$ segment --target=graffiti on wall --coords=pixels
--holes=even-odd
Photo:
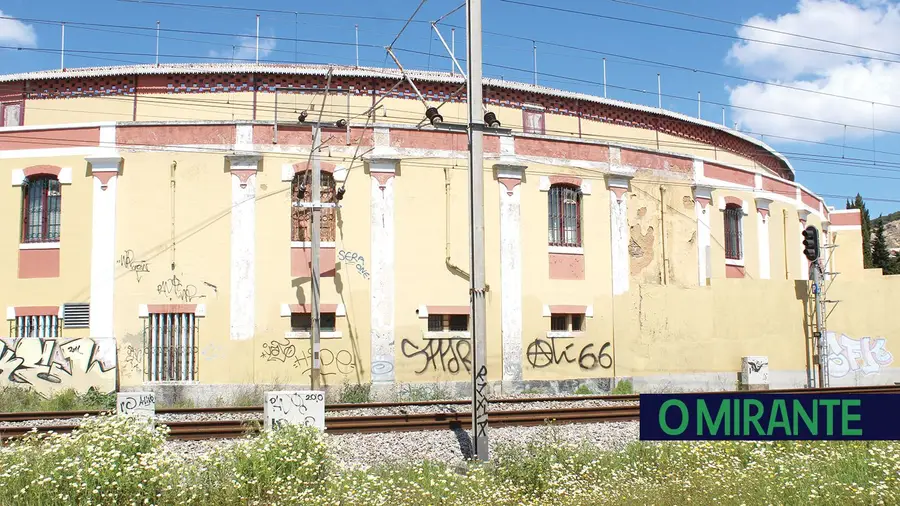
[[[365,266],[365,258],[357,253],[343,250],[340,250],[338,254],[338,260],[343,263],[349,266],[355,266],[355,268],[364,279],[369,279],[370,275]]]
[[[116,262],[117,265],[135,273],[137,282],[140,282],[142,278],[141,273],[150,273],[148,260],[136,260],[134,251],[129,249],[122,254]]]
[[[80,393],[86,392],[92,387],[103,393],[114,392],[116,384],[116,344],[113,338],[46,339],[36,338],[0,338],[0,386],[17,386],[34,388],[39,393],[46,395],[58,390],[71,388]]]
[[[198,298],[205,298],[205,295],[200,295],[197,287],[192,284],[185,285],[174,273],[171,278],[163,281],[157,285],[157,290],[158,294],[165,296],[171,299],[179,300],[185,303],[189,303]]]
[[[311,372],[313,355],[311,348],[301,349],[290,340],[284,339],[283,341],[273,340],[262,344],[261,358],[265,358],[267,362],[277,362],[290,365],[299,370],[302,375]],[[347,350],[331,350],[323,347],[320,351],[321,375],[326,376],[338,374],[343,375],[348,375],[356,371],[356,361],[353,354]]]
[[[421,368],[416,370],[416,374],[422,374],[428,371],[456,374],[462,371],[470,373],[472,369],[471,354],[471,343],[468,338],[458,337],[449,337],[445,338],[433,338],[427,339],[418,346],[406,338],[401,343],[401,353],[408,359],[420,360]]]
[[[529,364],[534,368],[544,368],[556,365],[577,363],[581,370],[610,369],[613,363],[613,357],[607,352],[611,346],[610,342],[604,343],[598,350],[593,343],[580,345],[570,342],[564,346],[559,341],[564,339],[569,341],[573,337],[549,337],[545,338],[537,338],[527,347],[526,356]]]
[[[828,350],[828,372],[831,377],[840,378],[852,373],[860,372],[866,375],[879,373],[881,369],[889,365],[893,362],[892,354],[886,349],[886,342],[884,338],[877,338],[863,337],[859,339],[853,339],[845,334],[837,335],[834,331],[826,333]]]

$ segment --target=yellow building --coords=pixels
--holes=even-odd
[[[323,183],[322,200],[338,204],[322,213],[322,368],[326,384],[371,381],[382,389],[410,383],[446,382],[463,388],[471,376],[468,293],[467,139],[464,132],[433,128],[424,118],[425,107],[438,105],[445,122],[466,122],[461,76],[417,71],[410,74],[423,98],[395,71],[274,65],[162,65],[52,71],[0,76],[0,168],[10,181],[0,195],[0,257],[8,267],[0,273],[0,306],[6,306],[11,333],[0,345],[0,383],[30,384],[44,392],[64,386],[157,390],[195,398],[227,395],[242,383],[308,385],[312,358],[309,336],[311,295],[309,187],[314,120],[329,123],[315,147]],[[563,391],[583,382],[608,389],[614,379],[631,378],[644,389],[670,384],[691,388],[733,388],[744,357],[768,356],[771,386],[803,386],[813,362],[808,304],[809,264],[801,250],[801,231],[809,224],[821,230],[829,280],[829,298],[842,300],[828,318],[829,374],[835,384],[880,383],[898,379],[889,349],[900,324],[886,317],[899,281],[862,268],[859,213],[829,209],[815,193],[795,182],[790,161],[760,141],[725,127],[660,109],[513,82],[485,80],[485,105],[503,125],[485,136],[485,197],[489,379],[498,391],[533,386]]]

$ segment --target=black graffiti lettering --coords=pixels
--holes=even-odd
[[[198,288],[193,284],[184,285],[178,277],[173,274],[172,278],[164,281],[157,286],[157,290],[159,294],[167,296],[171,299],[174,298],[182,301],[188,303],[198,298],[204,298],[207,296],[198,294]]]
[[[430,368],[435,371],[447,372],[451,374],[459,373],[464,368],[466,372],[471,372],[472,368],[471,357],[471,345],[468,339],[456,337],[446,338],[428,339],[426,345],[421,348],[405,338],[401,343],[401,351],[406,358],[422,357],[423,363],[422,368],[416,371],[416,374],[422,374]]]
[[[149,265],[147,260],[135,260],[135,256],[134,251],[129,249],[124,252],[116,262],[116,264],[128,270],[135,272],[138,283],[141,279],[141,273],[149,273]]]
[[[576,344],[570,343],[558,353],[556,343],[558,337],[550,337],[547,339],[537,338],[527,347],[526,356],[529,364],[535,368],[542,368],[563,363],[573,363],[577,360],[567,354]],[[578,354],[577,363],[582,370],[593,370],[599,367],[605,369],[611,368],[613,359],[606,351],[612,344],[608,342],[601,347],[600,352],[594,353],[594,343],[589,343],[583,346]]]
[[[487,384],[487,370],[485,365],[482,365],[478,371],[475,378],[475,402],[476,424],[476,437],[486,436],[487,420],[487,414],[488,402],[486,394]]]

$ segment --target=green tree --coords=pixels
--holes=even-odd
[[[873,267],[881,268],[884,274],[891,274],[893,260],[890,255],[884,234],[884,225],[883,221],[879,220],[877,225],[874,239],[872,239],[872,261]]]
[[[860,194],[857,194],[853,203],[847,202],[847,209],[859,209],[861,216],[862,241],[864,268],[870,268],[875,266],[873,262],[872,254],[871,227],[871,222],[869,213]]]

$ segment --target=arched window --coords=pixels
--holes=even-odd
[[[568,184],[555,184],[550,187],[548,196],[549,240],[549,245],[553,246],[576,247],[582,247],[581,226],[581,193],[579,188]]]
[[[56,176],[48,175],[36,175],[27,178],[23,184],[22,214],[23,218],[22,237],[22,243],[58,242],[60,237],[61,194],[59,181]]]
[[[725,251],[726,259],[733,260],[741,260],[743,257],[742,244],[742,223],[743,211],[741,207],[735,204],[727,204],[724,212],[725,246]]]
[[[291,242],[311,242],[312,209],[308,207],[300,207],[295,204],[302,202],[311,202],[311,174],[307,174],[306,170],[295,174],[292,183],[292,217]],[[328,242],[335,242],[335,208],[323,208],[321,214],[321,241]],[[320,199],[322,203],[335,203],[336,187],[332,172],[321,171],[321,178]],[[301,196],[301,185],[305,186]]]

